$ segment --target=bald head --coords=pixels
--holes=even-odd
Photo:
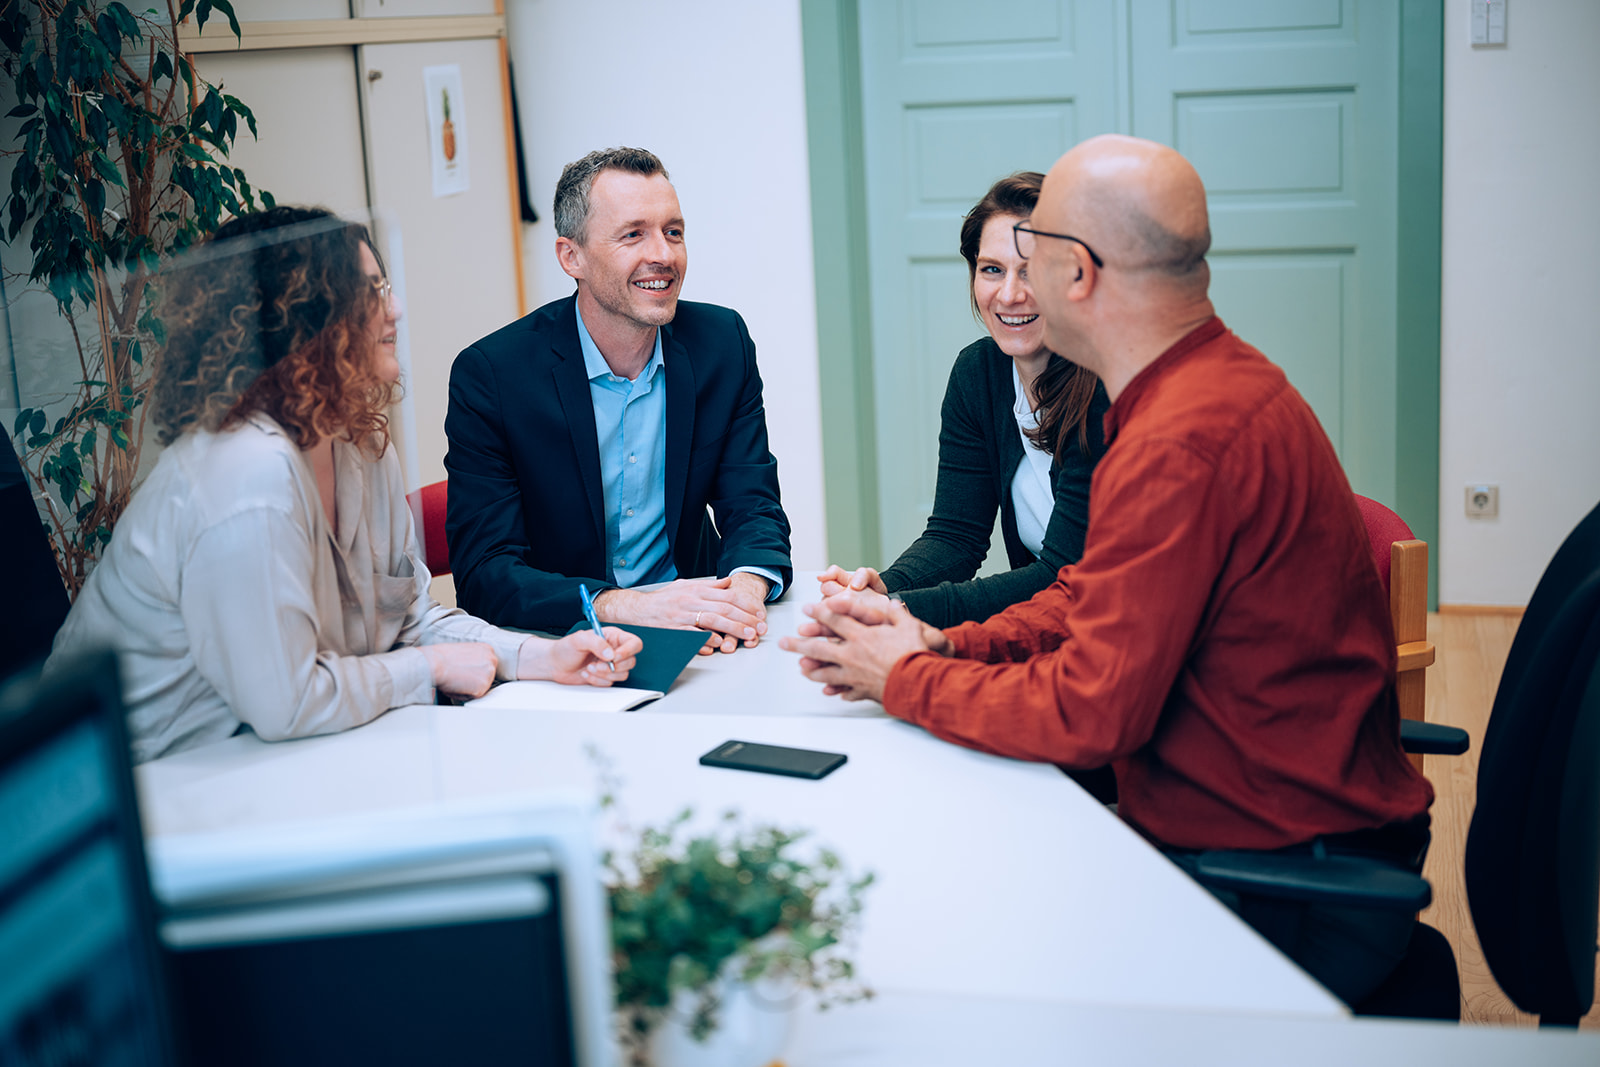
[[[1175,150],[1150,141],[1118,135],[1104,135],[1083,142],[1062,156],[1047,175],[1033,219],[1038,230],[1073,233],[1089,243],[1110,268],[1147,275],[1204,290],[1210,278],[1204,259],[1211,243],[1204,187],[1192,165]]]

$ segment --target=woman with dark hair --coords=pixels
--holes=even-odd
[[[476,697],[497,678],[536,678],[603,686],[626,676],[641,641],[625,631],[579,632],[557,641],[502,630],[432,601],[385,415],[397,392],[396,326],[401,314],[366,230],[315,208],[280,207],[231,220],[183,263],[162,275],[157,315],[165,335],[154,365],[149,411],[167,448],[124,514],[55,641],[56,657],[87,646],[107,644],[119,650],[136,762],[228,737],[248,726],[266,740],[335,732],[368,722],[393,707],[434,701],[436,691]]]
[[[824,596],[850,588],[897,594],[916,617],[939,628],[988,617],[1050,586],[1060,568],[1081,558],[1087,526],[1090,477],[1104,447],[1101,419],[1110,401],[1095,375],[1044,348],[1043,327],[1027,279],[1027,263],[1017,252],[1011,226],[1031,216],[1044,178],[1039,172],[1021,172],[999,180],[967,215],[961,230],[960,251],[968,263],[973,310],[990,334],[961,351],[951,372],[941,414],[939,466],[933,510],[924,532],[882,575],[867,566],[850,572],[836,565],[819,575]],[[982,578],[974,577],[989,548],[997,508],[1011,571]]]

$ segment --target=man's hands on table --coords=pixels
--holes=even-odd
[[[765,601],[770,586],[766,579],[757,574],[742,572],[723,578],[679,579],[653,590],[608,589],[595,596],[594,609],[602,622],[622,623],[669,628],[696,628],[708,631],[707,641],[700,653],[731,652],[742,645],[755,648],[768,629]]]
[[[916,619],[902,603],[866,589],[837,593],[820,603],[804,605],[801,610],[810,618],[798,626],[798,636],[780,638],[780,648],[801,654],[800,669],[809,679],[824,684],[824,693],[850,700],[870,699],[881,702],[888,675],[896,663],[906,655],[928,650],[951,656],[952,648],[943,632]]]

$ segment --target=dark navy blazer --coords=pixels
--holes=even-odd
[[[448,489],[447,535],[459,606],[494,624],[563,632],[582,615],[578,587],[584,581],[594,590],[614,586],[606,554],[601,467],[589,382],[578,337],[574,296],[548,304],[463,350],[452,367],[446,423]],[[786,588],[792,581],[788,522],[780,503],[776,461],[770,452],[754,344],[737,312],[713,305],[679,301],[674,321],[661,329],[666,395],[665,514],[671,556],[680,577],[727,576],[735,566],[757,566],[780,572]]]

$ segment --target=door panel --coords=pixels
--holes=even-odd
[[[461,349],[518,317],[519,308],[511,192],[506,139],[497,135],[505,120],[498,43],[492,39],[365,45],[359,51],[370,145],[368,159],[377,230],[391,258],[403,253],[405,270],[396,270],[397,293],[408,309],[401,325],[409,355],[405,398],[395,423],[399,441],[414,441],[418,467],[407,476],[421,485],[442,479],[449,369]],[[433,195],[423,69],[438,64],[460,65],[464,98],[456,110],[457,142],[469,156],[471,187],[458,195]]]
[[[258,138],[241,129],[228,162],[243,169],[255,188],[269,190],[280,204],[317,204],[357,218],[368,206],[357,66],[353,46],[334,46],[301,49],[202,53],[194,57],[198,74],[250,105],[257,120]]]
[[[1195,165],[1207,187],[1212,226],[1213,300],[1228,325],[1284,368],[1321,419],[1357,491],[1392,503],[1395,489],[1395,261],[1398,95],[1398,8],[1369,0],[1304,0],[1298,3],[1202,0],[1131,5],[1133,134],[1173,145]]]
[[[1212,294],[1223,320],[1285,370],[1322,420],[1357,491],[1392,503],[1395,485],[1395,287],[1398,97],[1398,7],[1383,0],[1036,0],[997,8],[952,0],[862,0],[859,12],[882,559],[887,563],[920,532],[931,506],[936,471],[939,404],[951,361],[981,331],[967,310],[967,275],[957,249],[959,220],[994,179],[1017,169],[1047,169],[1067,147],[1101,132],[1127,132],[1174,146],[1193,162],[1207,185],[1212,225]],[[991,553],[989,570],[1005,563]]]
[[[958,351],[983,333],[970,311],[968,273],[958,249],[960,220],[996,179],[1019,169],[1044,169],[1077,140],[1113,128],[1115,54],[1101,45],[1114,34],[1112,5],[1068,0],[1025,0],[1007,5],[1000,19],[991,7],[947,0],[903,0],[860,5],[869,257],[872,280],[872,329],[880,496],[881,558],[839,563],[887,564],[921,532],[933,502],[940,404],[950,368]],[[988,569],[1005,566],[1003,554],[991,553]]]

